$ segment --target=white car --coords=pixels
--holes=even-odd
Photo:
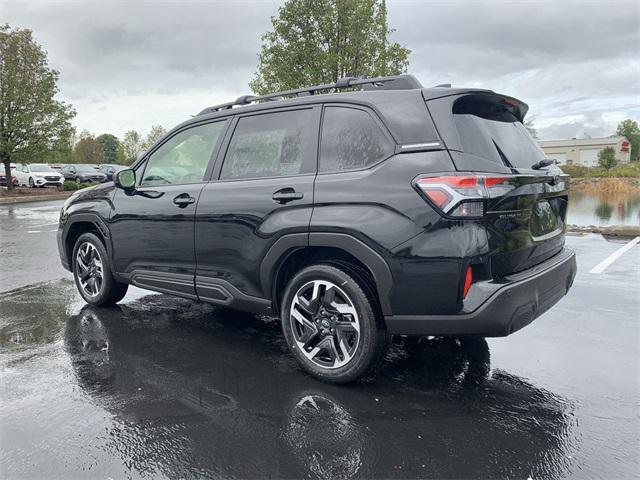
[[[32,187],[54,186],[58,187],[62,185],[64,181],[64,176],[46,164],[17,164],[15,171],[16,176],[18,181],[18,185],[22,185]]]

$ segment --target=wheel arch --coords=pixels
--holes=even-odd
[[[347,234],[335,233],[313,233],[309,234],[294,234],[281,237],[271,248],[265,257],[261,265],[260,272],[263,294],[267,298],[271,298],[274,313],[278,313],[284,288],[291,277],[298,271],[308,265],[325,261],[339,261],[354,264],[363,270],[370,280],[379,302],[383,315],[390,315],[391,310],[389,299],[392,283],[391,272],[385,260],[370,247],[360,240]]]
[[[89,232],[96,234],[100,239],[105,247],[110,258],[112,257],[112,251],[109,230],[102,220],[97,215],[89,214],[78,214],[70,217],[65,228],[64,245],[66,257],[72,266],[72,259],[73,249],[78,238],[83,234]]]

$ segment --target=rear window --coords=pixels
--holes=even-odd
[[[534,164],[546,156],[518,118],[518,107],[511,101],[499,96],[479,95],[469,95],[457,101],[453,107],[453,117],[460,139],[462,149],[465,153],[477,156],[504,166],[516,168],[530,168]]]

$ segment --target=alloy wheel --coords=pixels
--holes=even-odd
[[[103,283],[103,264],[99,253],[96,247],[91,242],[85,242],[80,245],[76,255],[77,269],[76,273],[80,286],[85,294],[90,297],[95,297],[100,293]]]
[[[360,340],[360,324],[359,317],[353,302],[345,292],[332,282],[324,280],[314,280],[303,285],[296,293],[290,305],[290,325],[295,343],[305,357],[315,364],[321,367],[331,369],[342,367],[352,360],[358,348]]]

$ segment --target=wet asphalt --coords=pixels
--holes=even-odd
[[[0,478],[390,478],[635,478],[640,470],[640,370],[640,244],[632,248],[600,274],[588,273],[623,244],[594,235],[567,237],[567,243],[578,252],[579,272],[570,295],[531,325],[507,338],[480,340],[431,339],[415,345],[397,339],[377,375],[350,386],[330,386],[305,375],[288,354],[276,319],[237,312],[133,288],[117,309],[88,308],[76,292],[70,275],[59,266],[55,243],[55,225],[61,202],[0,206],[1,243],[0,314]]]

